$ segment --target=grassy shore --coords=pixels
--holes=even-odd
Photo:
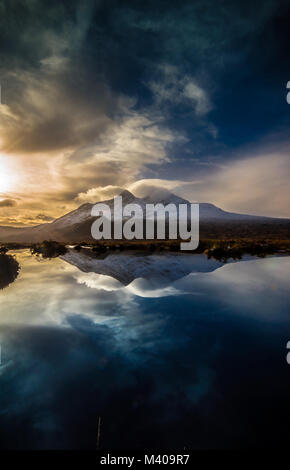
[[[262,257],[269,255],[278,254],[290,255],[290,240],[270,240],[234,239],[230,240],[210,239],[201,239],[198,248],[191,253],[205,253],[209,259],[212,257],[219,260],[225,261],[230,258],[237,259],[241,259],[244,254]],[[174,252],[180,252],[180,241],[175,240],[154,241],[122,241],[117,243],[112,241],[102,241],[95,245],[89,245],[90,249],[97,254],[109,250],[141,250],[153,252],[169,251]],[[184,251],[181,253],[188,253],[188,251]]]
[[[245,254],[262,257],[269,255],[278,254],[290,255],[290,240],[264,239],[259,240],[243,238],[235,238],[231,239],[201,239],[198,248],[191,253],[202,253],[206,254],[208,258],[214,258],[226,262],[228,258],[241,259]],[[104,253],[112,251],[126,251],[130,250],[152,252],[175,252],[188,253],[188,251],[180,251],[180,240],[134,240],[130,241],[124,240],[117,241],[111,240],[103,240],[93,244],[85,243],[74,245],[74,249],[79,252],[84,246],[97,256]],[[53,258],[65,254],[68,246],[54,241],[44,241],[43,243],[31,245],[5,244],[0,247],[0,252],[5,253],[11,250],[30,248],[32,254],[48,258]]]

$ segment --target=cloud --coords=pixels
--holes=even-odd
[[[186,185],[190,185],[194,184],[193,182],[187,183],[181,180],[169,180],[156,178],[154,179],[145,179],[139,180],[133,183],[128,186],[129,191],[133,192],[136,196],[140,197],[144,197],[149,195],[153,193],[157,196],[157,194],[161,194],[163,192],[169,192],[167,191],[175,192],[175,190]]]
[[[150,164],[162,163],[169,160],[167,153],[169,145],[177,141],[184,142],[185,138],[179,133],[168,129],[164,124],[164,119],[159,115],[152,115],[149,111],[137,112],[127,109],[123,117],[110,128],[110,132],[100,139],[91,147],[87,146],[78,150],[71,156],[70,160],[95,161],[107,162],[108,161],[122,163],[128,162],[138,167]]]
[[[286,217],[290,218],[289,205],[289,199],[290,195],[289,186],[290,160],[287,153],[273,151],[267,154],[265,151],[261,153],[248,155],[243,158],[224,164],[221,168],[203,175],[202,181],[193,187],[184,186],[176,190],[192,201],[196,200],[200,202],[210,202],[216,204],[226,210],[244,213],[278,217]]]
[[[6,106],[10,112],[0,116],[0,129],[3,141],[3,148],[5,152],[22,153],[32,153],[49,152],[74,148],[94,141],[112,125],[112,121],[108,116],[113,109],[122,109],[121,100],[113,94],[105,84],[96,81],[92,90],[84,91],[76,76],[77,64],[71,63],[65,72],[57,70],[52,75],[45,70],[14,72],[11,78],[7,72],[7,79],[21,90],[17,97],[17,103],[13,99]]]
[[[148,85],[154,96],[157,105],[186,105],[194,110],[194,113],[199,117],[205,116],[213,108],[208,93],[198,84],[194,78],[189,75],[183,73],[183,70],[171,65],[166,64],[157,68],[160,76],[159,80],[150,81]]]
[[[75,208],[77,204],[87,202],[94,202],[112,197],[122,189],[138,179],[144,172],[153,172],[152,168],[171,162],[170,154],[172,146],[179,142],[185,142],[186,138],[179,132],[170,130],[165,124],[163,117],[150,110],[134,111],[127,102],[127,109],[123,102],[123,113],[121,117],[110,125],[110,131],[106,131],[93,142],[87,142],[83,145],[76,145],[73,150],[63,149],[59,152],[55,150],[50,152],[48,157],[46,153],[14,154],[6,155],[5,160],[13,162],[14,174],[21,174],[21,182],[16,186],[22,199],[19,205],[19,215],[28,224],[42,222],[38,216],[40,212],[51,218],[55,218]],[[29,193],[24,198],[20,187],[29,187]],[[17,193],[10,193],[16,197]],[[25,217],[22,213],[25,208]]]
[[[119,194],[124,189],[118,186],[108,185],[109,186],[92,188],[87,191],[83,193],[78,194],[76,200],[80,202],[88,202],[93,203],[99,201],[110,199]]]
[[[110,133],[93,146],[80,149],[68,158],[62,169],[63,178],[69,186],[74,180],[74,187],[82,186],[85,190],[79,191],[75,200],[93,202],[100,199],[112,197],[137,179],[139,175],[146,170],[147,166],[160,165],[170,161],[170,150],[172,145],[186,140],[182,134],[171,130],[166,127],[161,116],[153,115],[148,111],[143,114],[129,110],[120,122],[110,129]],[[77,162],[81,162],[79,167]]]
[[[161,190],[168,190],[192,202],[206,202],[213,203],[225,210],[249,214],[290,218],[289,205],[290,192],[289,187],[290,159],[287,151],[279,150],[267,152],[265,148],[248,151],[244,156],[240,155],[234,160],[215,167],[205,167],[206,171],[199,173],[198,178],[192,177],[191,181],[158,179],[141,179],[129,185],[128,189],[138,196],[143,197]]]
[[[0,201],[0,207],[13,207],[17,205],[17,202],[13,199],[3,199],[1,200]]]
[[[155,178],[145,179],[138,180],[130,184],[125,187],[109,185],[108,186],[92,188],[85,192],[79,193],[76,199],[77,202],[88,202],[93,203],[97,201],[101,201],[113,198],[115,196],[120,194],[125,189],[127,189],[137,197],[145,197],[154,194],[156,197],[166,195],[171,191],[180,190],[180,187],[196,184],[192,182],[188,183],[181,180],[170,180]]]
[[[59,151],[70,149],[93,142],[111,125],[114,115],[122,112],[123,95],[114,93],[100,72],[96,71],[90,60],[86,61],[81,49],[85,47],[86,35],[91,23],[97,3],[89,0],[82,4],[78,3],[69,7],[61,3],[54,3],[45,14],[42,6],[34,2],[22,2],[15,0],[21,8],[22,21],[25,27],[20,31],[15,20],[17,8],[13,9],[6,5],[1,16],[1,31],[5,38],[0,38],[5,45],[1,50],[1,60],[0,67],[3,103],[1,107],[0,122],[0,129],[2,141],[2,148],[5,153],[37,153]]]

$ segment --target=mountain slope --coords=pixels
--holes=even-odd
[[[184,256],[178,253],[167,253],[166,257],[159,254],[139,255],[130,252],[116,253],[110,253],[106,256],[98,259],[87,249],[83,248],[80,253],[70,248],[66,254],[61,256],[61,259],[72,265],[76,266],[79,270],[85,273],[93,273],[111,277],[118,281],[124,285],[128,285],[137,279],[145,279],[157,284],[160,288],[191,273],[204,272],[212,272],[222,266],[223,262],[212,259],[208,260],[205,255],[196,255]]]
[[[200,217],[200,234],[205,238],[250,237],[260,237],[289,238],[290,228],[290,220],[231,213],[223,210],[210,203],[199,203]],[[87,203],[82,205],[78,208],[50,223],[47,223],[33,227],[22,228],[4,227],[0,227],[0,242],[5,243],[36,243],[48,239],[66,243],[93,242],[90,234],[91,230],[91,226],[95,218],[90,215],[94,204]],[[177,204],[185,204],[190,205],[190,202],[164,190],[160,198],[155,194],[142,198],[138,198],[128,191],[123,191],[121,194],[123,198],[123,205],[131,203],[136,203],[140,205],[145,215],[146,204],[152,204],[161,203],[165,205],[172,203]],[[107,204],[111,209],[113,217],[114,198],[103,202]]]

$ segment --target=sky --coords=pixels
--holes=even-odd
[[[290,106],[286,101],[287,83],[290,79],[289,49],[290,3],[284,0],[230,1],[198,0],[194,1],[156,0],[41,0],[0,0],[0,73],[1,93],[0,116],[0,225],[20,226],[48,222],[86,202],[95,202],[110,198],[125,188],[142,197],[158,188],[165,188],[193,202],[211,202],[226,210],[237,212],[290,218],[289,200]]]

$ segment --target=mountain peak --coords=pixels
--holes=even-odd
[[[124,191],[123,189],[119,195],[123,197],[128,197],[126,196],[135,197],[129,190],[124,189]]]
[[[177,205],[180,204],[189,204],[189,201],[184,199],[165,189],[154,188],[144,199],[147,203],[161,203],[165,205],[172,203]]]
[[[126,190],[124,190],[118,195],[121,196],[122,196],[124,202],[127,203],[133,201],[135,201],[137,198],[129,191],[125,189]]]

